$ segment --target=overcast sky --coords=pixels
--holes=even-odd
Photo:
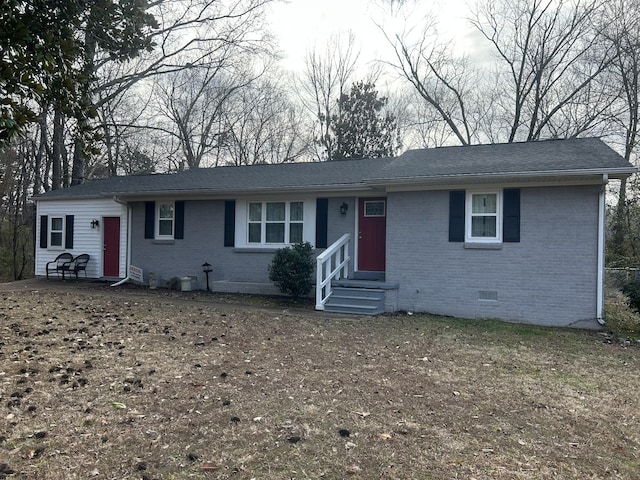
[[[278,37],[280,46],[285,55],[283,67],[294,70],[301,68],[306,52],[315,45],[322,51],[325,43],[332,34],[351,31],[356,35],[359,48],[361,52],[361,60],[366,61],[381,57],[389,58],[390,48],[379,29],[374,22],[384,22],[387,32],[393,34],[392,30],[404,28],[405,23],[414,23],[425,15],[426,11],[412,10],[412,14],[407,22],[392,18],[388,11],[381,10],[379,1],[371,0],[291,0],[287,2],[273,4],[271,18],[273,31]],[[454,39],[460,51],[472,51],[479,40],[466,20],[468,9],[465,0],[432,0],[416,2],[427,6],[439,18],[439,30],[442,35]]]

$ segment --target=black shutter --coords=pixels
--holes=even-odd
[[[465,190],[459,190],[457,191],[450,191],[449,200],[449,242],[464,242],[465,234]]]
[[[42,215],[40,218],[40,248],[46,249],[48,245],[48,216]]]
[[[184,239],[184,215],[185,201],[175,201],[175,223],[176,221],[174,236],[175,239]]]
[[[520,189],[505,189],[503,192],[504,207],[503,205],[503,242],[520,242]]]
[[[316,203],[316,248],[326,248],[328,245],[328,198],[317,198]]]
[[[74,215],[66,215],[65,222],[65,249],[73,249],[74,224]]]
[[[235,200],[226,200],[225,203],[224,233],[224,247],[233,247],[235,243]]]
[[[145,202],[145,234],[144,238],[149,239],[154,238],[155,224],[155,202],[151,201],[149,202]]]

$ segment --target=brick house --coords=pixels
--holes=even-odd
[[[491,318],[544,325],[598,328],[603,314],[603,288],[605,216],[605,188],[609,180],[627,178],[636,169],[599,139],[588,138],[534,142],[411,150],[395,158],[199,169],[179,173],[109,178],[36,196],[38,223],[36,243],[36,275],[44,275],[44,265],[62,251],[90,254],[89,278],[125,279],[131,265],[141,268],[147,283],[151,272],[159,285],[174,277],[192,277],[194,288],[206,288],[201,265],[211,263],[210,289],[218,292],[278,293],[269,281],[267,268],[276,249],[300,241],[310,241],[317,256],[316,307],[321,310],[358,313],[407,310],[471,318]]]

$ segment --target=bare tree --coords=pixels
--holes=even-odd
[[[608,85],[618,86],[612,94],[615,101],[610,119],[613,125],[614,143],[618,137],[626,160],[633,162],[637,156],[637,149],[640,131],[639,107],[640,97],[640,6],[636,0],[612,0],[605,5],[605,12],[600,20],[605,37],[616,53],[615,59],[603,81]],[[629,212],[630,203],[638,203],[634,195],[630,200],[627,194],[627,180],[623,179],[620,184],[610,244],[610,255],[617,261],[627,261],[631,258],[637,261],[639,252],[636,242],[630,241],[632,230],[639,228],[631,223]]]
[[[497,114],[503,117],[506,130],[503,139],[509,142],[557,136],[576,136],[590,129],[605,108],[593,103],[599,94],[593,91],[594,80],[610,66],[615,57],[612,49],[602,49],[600,32],[592,20],[601,14],[599,0],[569,2],[564,0],[482,0],[475,8],[471,22],[493,47],[498,61],[498,87],[501,93],[497,107]]]
[[[149,20],[150,29],[137,31],[124,39],[118,38],[119,26],[102,3],[91,4],[82,34],[85,40],[83,66],[86,78],[94,80],[86,85],[85,101],[98,110],[105,104],[118,99],[139,82],[148,78],[179,71],[207,62],[219,53],[223,55],[230,49],[258,52],[267,50],[271,45],[263,23],[263,8],[273,0],[158,0],[136,4],[140,11],[139,17]],[[86,159],[94,152],[92,139],[77,138],[74,153],[73,176],[72,184],[83,182]],[[113,33],[100,21],[102,17],[108,19],[108,27],[114,25]],[[147,49],[146,55],[135,55],[142,49]],[[111,68],[116,62],[123,68],[117,69]]]
[[[214,63],[172,73],[161,78],[157,85],[159,113],[171,123],[165,127],[165,132],[174,138],[175,153],[179,161],[177,166],[179,170],[186,168],[197,168],[201,166],[217,166],[221,148],[224,146],[230,133],[230,127],[225,121],[225,111],[235,92],[246,87],[259,75],[247,69],[227,63],[226,59],[216,59]]]
[[[102,175],[113,176],[131,171],[128,165],[130,159],[129,152],[138,150],[142,151],[153,148],[149,133],[144,127],[149,125],[150,103],[153,93],[152,83],[144,80],[118,95],[111,95],[112,88],[102,88],[97,92],[96,103],[98,129],[102,133],[100,154],[87,159],[86,172],[86,178],[95,178]],[[122,65],[112,64],[104,67],[105,77],[113,78],[118,76],[122,70]],[[109,101],[104,101],[103,97],[110,97]]]
[[[414,2],[386,0],[382,2],[389,6],[391,14],[402,19],[403,27],[398,33],[381,23],[377,25],[393,51],[394,60],[388,63],[412,86],[424,106],[415,107],[414,112],[424,116],[424,122],[417,118],[413,124],[418,127],[418,135],[429,144],[454,141],[463,145],[468,145],[474,141],[477,129],[469,105],[477,107],[481,97],[475,94],[478,88],[478,74],[473,70],[468,58],[455,55],[452,43],[441,39],[437,26],[437,18],[433,13],[421,14],[416,12]],[[426,131],[426,127],[434,132]]]
[[[232,48],[237,52],[254,52],[259,55],[271,49],[270,39],[263,22],[263,9],[271,0],[148,0],[129,2],[107,1],[73,3],[67,13],[76,15],[67,22],[77,43],[71,43],[64,48],[80,54],[73,57],[73,85],[59,86],[64,73],[41,71],[42,79],[51,81],[36,99],[26,98],[35,115],[33,122],[23,137],[33,143],[30,155],[22,157],[25,149],[16,150],[26,169],[33,169],[31,192],[37,193],[82,182],[85,177],[121,174],[122,155],[128,156],[135,141],[125,136],[137,134],[140,126],[148,127],[148,120],[142,117],[153,79],[165,74],[191,68],[223,55]],[[76,92],[80,101],[65,101],[69,90]],[[143,146],[138,150],[153,153],[153,149]],[[127,107],[135,103],[138,110],[133,112]],[[37,35],[46,36],[51,32],[43,31]]]
[[[458,143],[450,129],[435,109],[422,98],[415,89],[411,88],[403,93],[396,102],[397,106],[393,110],[399,121],[399,137],[404,141],[403,146],[410,148],[429,148],[443,146]]]
[[[441,135],[443,130],[431,121],[436,135],[446,141],[452,139],[463,145],[480,141],[509,142],[555,137],[572,137],[597,129],[611,104],[611,95],[595,80],[609,68],[615,57],[615,52],[602,43],[601,32],[594,21],[601,13],[601,0],[574,1],[560,0],[480,0],[474,7],[470,21],[494,52],[493,72],[474,58],[455,55],[453,45],[441,41],[437,28],[437,17],[433,14],[412,27],[410,21],[401,33],[393,35],[385,28],[381,28],[395,54],[393,65],[436,114],[451,135]],[[407,1],[391,7],[398,15]]]
[[[275,75],[271,75],[272,79],[260,79],[248,86],[236,92],[225,112],[226,123],[229,127],[229,133],[225,147],[225,164],[246,165],[268,163],[294,162],[309,151],[300,108],[292,102],[283,85],[275,81]]]
[[[168,146],[166,154],[177,168],[198,167],[206,156],[211,164],[217,163],[210,155],[224,136],[223,127],[215,124],[221,117],[222,104],[232,91],[251,81],[253,73],[244,78],[237,73],[238,65],[249,56],[270,58],[272,54],[272,42],[263,22],[264,7],[273,0],[185,0],[176,2],[162,1],[152,11],[162,27],[153,36],[156,47],[147,58],[136,59],[119,69],[111,62],[107,80],[101,83],[99,108],[129,94],[146,97],[150,89],[153,94],[153,105],[157,114],[158,108],[171,120],[173,127],[148,118],[122,118],[122,113],[110,123],[112,130],[131,130],[131,126],[138,126],[150,132],[167,133],[173,138],[162,143]],[[206,98],[213,103],[201,110]],[[145,85],[146,89],[133,88],[140,84]]]
[[[603,29],[605,37],[613,47],[615,54],[608,76],[603,80],[608,84],[612,84],[620,87],[611,93],[618,93],[613,116],[617,131],[622,133],[624,140],[624,157],[630,162],[638,144],[640,129],[639,109],[640,95],[639,91],[640,85],[640,4],[632,0],[612,0],[606,4],[606,12],[602,19],[605,25]]]
[[[34,155],[33,145],[24,137],[15,142],[15,148],[7,148],[0,152],[0,279],[18,280],[29,277],[33,268],[34,210],[29,200],[33,178],[33,162],[24,162],[22,158]]]
[[[357,67],[359,52],[354,49],[355,37],[352,31],[345,37],[338,34],[332,36],[321,53],[316,47],[308,52],[305,59],[305,68],[298,88],[303,104],[313,116],[317,123],[314,135],[314,139],[321,149],[314,154],[317,160],[331,159],[330,155],[335,149],[331,135],[331,119],[335,116],[341,116],[337,109],[337,100],[348,90]]]

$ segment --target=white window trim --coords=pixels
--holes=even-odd
[[[156,202],[155,221],[155,239],[162,240],[173,240],[175,235],[176,219],[176,209],[174,201],[161,201]],[[160,209],[162,205],[168,205],[168,204],[172,205],[173,214],[172,223],[172,233],[169,235],[160,235]],[[168,220],[167,218],[162,220]]]
[[[47,238],[48,249],[53,250],[65,250],[65,243],[66,221],[66,215],[59,216],[49,216],[48,223],[49,223],[48,228]],[[52,229],[54,219],[61,219],[61,231],[60,229],[61,237],[61,245],[53,245],[51,241],[52,235],[54,232],[53,227]],[[55,232],[59,232],[56,229]]]
[[[386,217],[386,199],[382,200],[364,200],[364,209],[363,216],[367,218],[381,218]],[[371,203],[382,203],[383,205],[383,211],[381,215],[369,215],[365,212],[367,212],[367,205]]]
[[[502,243],[503,239],[503,234],[502,230],[503,224],[503,191],[501,190],[469,190],[466,192],[465,207],[465,243]],[[472,199],[474,195],[482,195],[484,194],[494,194],[497,196],[496,217],[496,237],[472,237]]]
[[[260,225],[261,238],[259,242],[250,242],[247,228],[247,237],[246,241],[247,245],[261,246],[284,245],[292,244],[290,237],[290,226],[292,222],[290,217],[291,213],[291,203],[304,203],[296,200],[287,201],[283,200],[273,201],[268,200],[266,201],[252,201],[247,203],[247,224],[250,225],[252,223]],[[277,224],[283,224],[284,228],[283,234],[284,238],[284,242],[266,242],[267,226],[274,223]],[[284,211],[284,219],[276,221],[269,221],[267,218],[268,209],[266,204],[279,204],[285,204]],[[253,204],[261,204],[261,219],[258,221],[251,221],[249,217],[250,206]],[[292,223],[303,223],[303,236],[304,234],[304,207],[303,210],[303,222],[296,221]]]
[[[248,224],[250,203],[262,203],[263,217],[265,219],[266,211],[266,203],[286,202],[285,227],[285,240],[289,234],[289,228],[290,203],[303,202],[303,242],[308,242],[315,246],[316,226],[316,202],[315,198],[296,198],[287,199],[277,198],[272,199],[256,198],[236,201],[235,236],[235,248],[242,248],[277,249],[292,245],[289,243],[268,243],[264,242],[266,232],[263,227],[261,232],[262,240],[260,243],[249,243],[248,238],[249,233]],[[262,224],[264,227],[265,223],[263,220]]]

